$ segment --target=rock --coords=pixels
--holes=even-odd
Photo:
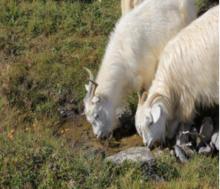
[[[210,141],[211,146],[214,146],[219,152],[219,132],[217,132],[213,134],[211,138],[211,143]]]
[[[176,144],[179,145],[180,145],[190,142],[190,133],[191,125],[189,124],[185,124],[181,123],[179,131],[177,137]]]
[[[208,143],[211,139],[213,132],[214,128],[212,119],[210,118],[212,117],[205,117],[202,122],[202,124],[200,128],[199,134],[203,143]]]
[[[144,147],[133,147],[123,151],[122,151],[118,153],[108,157],[104,160],[109,161],[110,161],[117,164],[121,164],[122,163],[126,160],[131,161],[144,163],[149,161],[154,160],[154,158],[152,154],[148,148]]]
[[[190,132],[188,131],[181,131],[178,135],[176,143],[178,145],[186,144],[186,143],[190,142]]]
[[[176,143],[179,146],[184,145],[192,147],[196,146],[196,138],[198,134],[196,129],[190,124],[181,124],[181,126],[179,132],[177,136]]]
[[[199,154],[210,155],[212,152],[212,150],[210,146],[208,145],[200,147],[198,152]]]
[[[174,148],[174,152],[177,158],[181,163],[185,163],[188,162],[188,158],[185,152],[179,145],[175,145]]]

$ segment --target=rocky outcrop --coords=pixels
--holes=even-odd
[[[144,147],[133,147],[126,150],[120,152],[116,154],[110,156],[106,158],[106,161],[110,161],[114,163],[119,164],[123,163],[125,161],[141,162],[142,163],[147,162],[153,160],[154,160],[154,158],[151,152],[148,148]]]

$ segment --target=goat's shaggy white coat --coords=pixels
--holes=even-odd
[[[159,105],[163,110],[158,113],[165,112],[166,121],[176,119],[182,122],[186,122],[191,121],[195,113],[195,105],[207,106],[211,106],[214,104],[218,104],[219,90],[219,41],[218,18],[218,6],[213,8],[185,28],[174,38],[167,44],[162,54],[155,77],[149,90],[148,97],[144,104],[139,104],[136,115],[136,126],[139,130],[150,126],[145,124],[143,116],[139,115],[146,113],[146,110],[151,113],[153,112],[152,107]],[[162,124],[156,127],[164,127]]]
[[[146,103],[151,103],[156,100],[154,97],[165,97],[166,101],[170,101],[168,104],[170,107],[166,109],[169,110],[168,114],[171,118],[176,114],[181,121],[190,121],[194,114],[196,104],[199,104],[203,106],[210,106],[214,104],[218,104],[219,90],[219,47],[218,24],[218,7],[215,7],[199,18],[181,32],[172,40],[169,43],[166,47],[162,55],[156,75],[155,79],[149,91],[149,96]]]
[[[121,18],[117,24],[114,31],[111,35],[103,60],[96,79],[98,85],[94,93],[94,97],[103,97],[109,101],[108,105],[102,108],[102,110],[93,103],[89,100],[85,101],[85,111],[87,119],[94,125],[96,121],[92,118],[101,111],[105,111],[105,117],[108,117],[108,124],[99,122],[98,126],[95,126],[97,132],[101,127],[102,130],[109,129],[105,133],[112,131],[114,126],[115,115],[115,111],[118,106],[121,105],[121,100],[131,91],[137,91],[143,86],[145,86],[146,91],[150,85],[155,73],[160,54],[167,42],[178,32],[196,18],[196,9],[194,4],[194,0],[146,0],[137,7]],[[111,106],[111,111],[109,111],[107,106]]]
[[[140,89],[141,86],[149,87],[154,76],[158,60],[161,52],[169,39],[172,37],[185,26],[191,22],[196,16],[196,12],[193,6],[193,0],[184,0],[188,7],[182,7],[182,0],[147,0],[144,4],[120,20],[111,36],[106,52],[96,79],[98,86],[95,92],[95,95],[103,95],[107,96],[111,99],[114,106],[118,105],[121,98],[129,89]]]

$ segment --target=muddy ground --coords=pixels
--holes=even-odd
[[[120,151],[127,149],[131,147],[139,146],[143,146],[142,139],[137,133],[135,129],[134,122],[134,117],[131,115],[130,119],[126,116],[122,117],[121,122],[121,128],[115,130],[112,138],[108,140],[97,140],[92,131],[91,125],[87,121],[84,115],[77,113],[65,119],[57,125],[57,128],[54,134],[65,138],[68,142],[71,148],[75,149],[73,150],[85,151],[94,155],[97,154],[101,154],[105,156],[111,155]],[[204,109],[200,108],[193,122],[193,126],[199,129],[203,119],[208,116],[212,118],[213,122],[214,122],[215,130],[218,130],[219,126],[219,108],[220,107],[216,106],[212,108],[208,108]],[[169,147],[172,148],[175,143],[175,140],[171,142]],[[154,152],[158,152],[158,149],[155,149]]]

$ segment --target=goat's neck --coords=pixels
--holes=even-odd
[[[169,87],[163,82],[161,82],[157,81],[157,85],[154,85],[153,88],[151,86],[151,90],[150,88],[149,93],[147,101],[147,106],[151,106],[156,103],[160,104],[163,108],[165,112],[167,115],[168,120],[173,120],[173,119],[175,116],[175,111],[176,107],[175,103],[175,99],[174,95],[171,94],[171,91]]]
[[[133,89],[135,84],[133,83],[135,79],[133,72],[131,73],[130,69],[126,66],[129,66],[128,61],[132,61],[132,57],[128,57],[128,53],[124,50],[124,43],[121,42],[121,38],[118,39],[118,35],[114,35],[110,38],[112,38],[108,46],[101,66],[99,72],[97,76],[96,83],[97,81],[98,85],[96,92],[98,94],[102,94],[106,96],[112,104],[114,109],[121,105],[121,100],[125,98],[127,95],[129,91]]]
[[[102,95],[106,97],[112,105],[114,109],[121,105],[122,102],[121,102],[123,98],[127,95],[128,91],[128,89],[126,88],[128,85],[125,73],[123,73],[123,70],[119,70],[115,71],[111,70],[108,70],[108,73],[106,70],[105,74],[99,74],[96,81],[98,84],[98,86],[95,93],[97,95]]]

